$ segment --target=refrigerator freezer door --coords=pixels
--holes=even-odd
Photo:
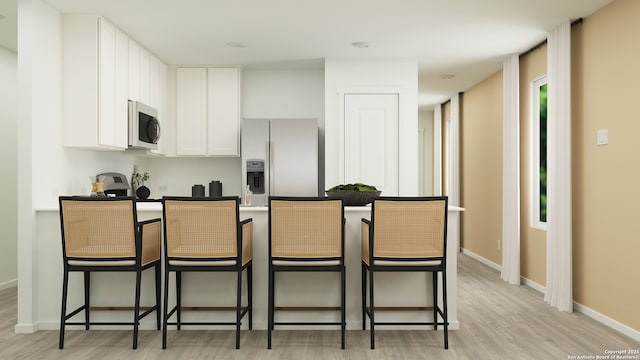
[[[247,162],[258,162],[262,161],[264,165],[265,176],[263,178],[265,182],[262,186],[265,191],[262,193],[253,193],[251,203],[252,206],[264,206],[267,204],[268,190],[268,171],[269,167],[268,158],[269,132],[269,121],[264,119],[243,119],[241,136],[242,145],[242,189],[245,189],[247,184],[252,185],[248,182],[247,175]],[[244,193],[242,196],[244,202]],[[252,192],[255,189],[251,188]]]
[[[318,196],[318,128],[316,119],[279,119],[270,121],[270,166],[269,183],[270,195],[283,196]]]

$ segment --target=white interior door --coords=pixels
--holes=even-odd
[[[399,94],[344,94],[344,183],[352,183],[359,182],[375,186],[387,196],[398,196],[398,190],[399,163],[398,152]]]

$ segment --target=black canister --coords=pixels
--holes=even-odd
[[[213,198],[222,197],[222,184],[220,181],[214,180],[209,183],[209,197]]]
[[[202,185],[197,184],[192,186],[192,197],[205,197],[205,187]]]

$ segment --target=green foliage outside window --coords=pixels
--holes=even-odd
[[[540,86],[540,97],[539,102],[540,106],[539,113],[540,139],[539,137],[540,144],[539,148],[540,162],[539,176],[540,182],[539,184],[540,188],[540,222],[546,222],[547,212],[547,135],[547,85],[546,83]]]

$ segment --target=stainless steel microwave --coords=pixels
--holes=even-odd
[[[128,147],[132,149],[149,149],[153,150],[157,149],[160,136],[160,124],[158,120],[158,115],[157,110],[149,106],[139,102],[129,100],[128,104],[129,116]]]

